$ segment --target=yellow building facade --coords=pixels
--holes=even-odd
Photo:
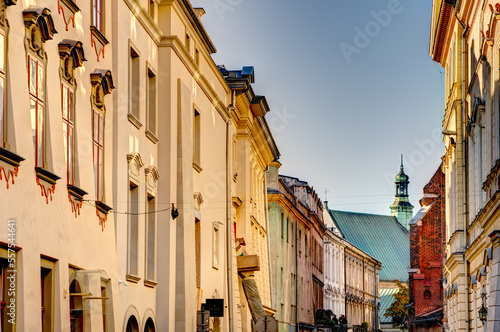
[[[445,68],[445,95],[446,105],[443,123],[443,141],[447,150],[442,160],[446,179],[446,243],[443,288],[445,293],[445,326],[451,331],[500,331],[497,294],[500,287],[498,272],[500,258],[498,236],[500,227],[498,182],[500,149],[499,134],[499,73],[499,34],[498,23],[500,7],[495,1],[433,1],[430,43],[430,56]]]

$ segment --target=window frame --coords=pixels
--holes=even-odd
[[[146,72],[147,76],[146,93],[147,100],[146,101],[146,136],[154,143],[158,142],[157,134],[158,136],[158,85],[157,72],[153,69],[149,63],[146,63]]]
[[[28,54],[28,87],[30,103],[30,112],[32,132],[32,137],[34,145],[35,163],[35,167],[45,168],[45,98],[45,65],[43,61],[29,53]],[[35,65],[36,70],[34,78],[36,82],[34,86],[32,86],[32,61]],[[39,76],[40,70],[43,76],[41,79]],[[32,106],[36,106],[33,111]]]
[[[63,138],[65,141],[65,160],[67,180],[68,185],[75,185],[75,130],[74,126],[75,116],[75,101],[74,88],[63,81],[61,84],[61,103],[63,126]],[[65,103],[67,108],[66,117],[64,109]],[[65,101],[65,91],[67,92]]]
[[[129,81],[129,97],[128,118],[131,123],[138,129],[142,128],[142,124],[140,120],[141,114],[141,90],[140,86],[141,80],[141,65],[140,67],[141,59],[141,55],[137,48],[129,41],[129,71],[128,75]]]
[[[93,154],[94,176],[94,186],[96,198],[96,201],[103,202],[104,194],[104,115],[97,109],[93,107],[93,115],[92,119],[93,129]],[[99,152],[96,161],[96,150]],[[96,141],[96,128],[98,132]],[[96,117],[97,119],[97,127],[96,124]]]
[[[104,0],[92,0],[91,5],[91,25],[95,27],[101,34],[104,34]]]

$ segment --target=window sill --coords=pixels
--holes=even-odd
[[[155,134],[148,130],[147,129],[145,133],[147,138],[151,140],[154,144],[158,143],[159,140]]]
[[[138,129],[139,129],[143,126],[142,124],[136,116],[130,113],[127,114],[128,118],[129,122],[130,122]]]
[[[95,201],[96,208],[102,213],[104,214],[108,214],[112,209],[112,208],[104,203],[105,202],[99,201]]]
[[[94,26],[92,26],[90,27],[92,35],[103,45],[105,45],[109,44],[109,41],[105,38],[104,34],[100,31]]]
[[[62,0],[61,2],[67,6],[70,11],[74,14],[77,12],[81,11],[80,10],[76,3],[71,0]]]
[[[193,163],[193,168],[199,173],[201,173],[202,169],[203,170],[201,166],[198,163],[194,162]]]
[[[2,147],[0,147],[0,160],[5,162],[11,165],[16,167],[20,166],[20,162],[25,160],[26,159],[22,157],[9,150]]]
[[[127,274],[126,276],[126,280],[131,282],[134,283],[138,283],[141,279],[141,278],[135,275],[131,274]]]
[[[155,287],[158,283],[158,282],[151,280],[145,279],[144,282],[144,284],[146,287],[155,288]]]
[[[59,181],[60,177],[40,167],[35,167],[36,176],[40,179],[50,184],[55,185],[57,181],[58,179]]]
[[[69,184],[67,185],[68,191],[68,193],[75,198],[80,201],[83,200],[83,197],[88,194],[87,192],[81,189],[74,185]]]

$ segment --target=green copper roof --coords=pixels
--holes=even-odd
[[[380,281],[389,281],[398,280],[404,282],[408,282],[408,269],[410,265],[410,249],[409,232],[399,223],[395,217],[389,216],[329,210],[330,214],[343,236],[347,240],[382,263],[382,269],[379,276]]]
[[[390,318],[385,317],[384,315],[388,308],[390,307],[394,300],[394,296],[393,295],[398,292],[398,288],[392,288],[390,289],[380,289],[379,293],[380,299],[380,323],[392,323],[392,319]]]

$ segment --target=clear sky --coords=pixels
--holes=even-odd
[[[330,208],[334,209],[382,214],[389,214],[395,193],[394,176],[399,172],[400,155],[404,154],[405,171],[410,177],[410,199],[417,213],[423,188],[439,166],[444,149],[441,139],[441,125],[444,106],[442,97],[443,69],[433,62],[428,55],[430,20],[432,0],[314,0],[308,1],[286,0],[192,0],[193,7],[203,7],[207,13],[201,19],[218,51],[212,56],[216,64],[224,64],[227,69],[239,69],[243,66],[255,66],[255,93],[266,96],[271,109],[266,117],[281,154],[281,174],[298,177],[313,186],[324,201],[326,188]]]

